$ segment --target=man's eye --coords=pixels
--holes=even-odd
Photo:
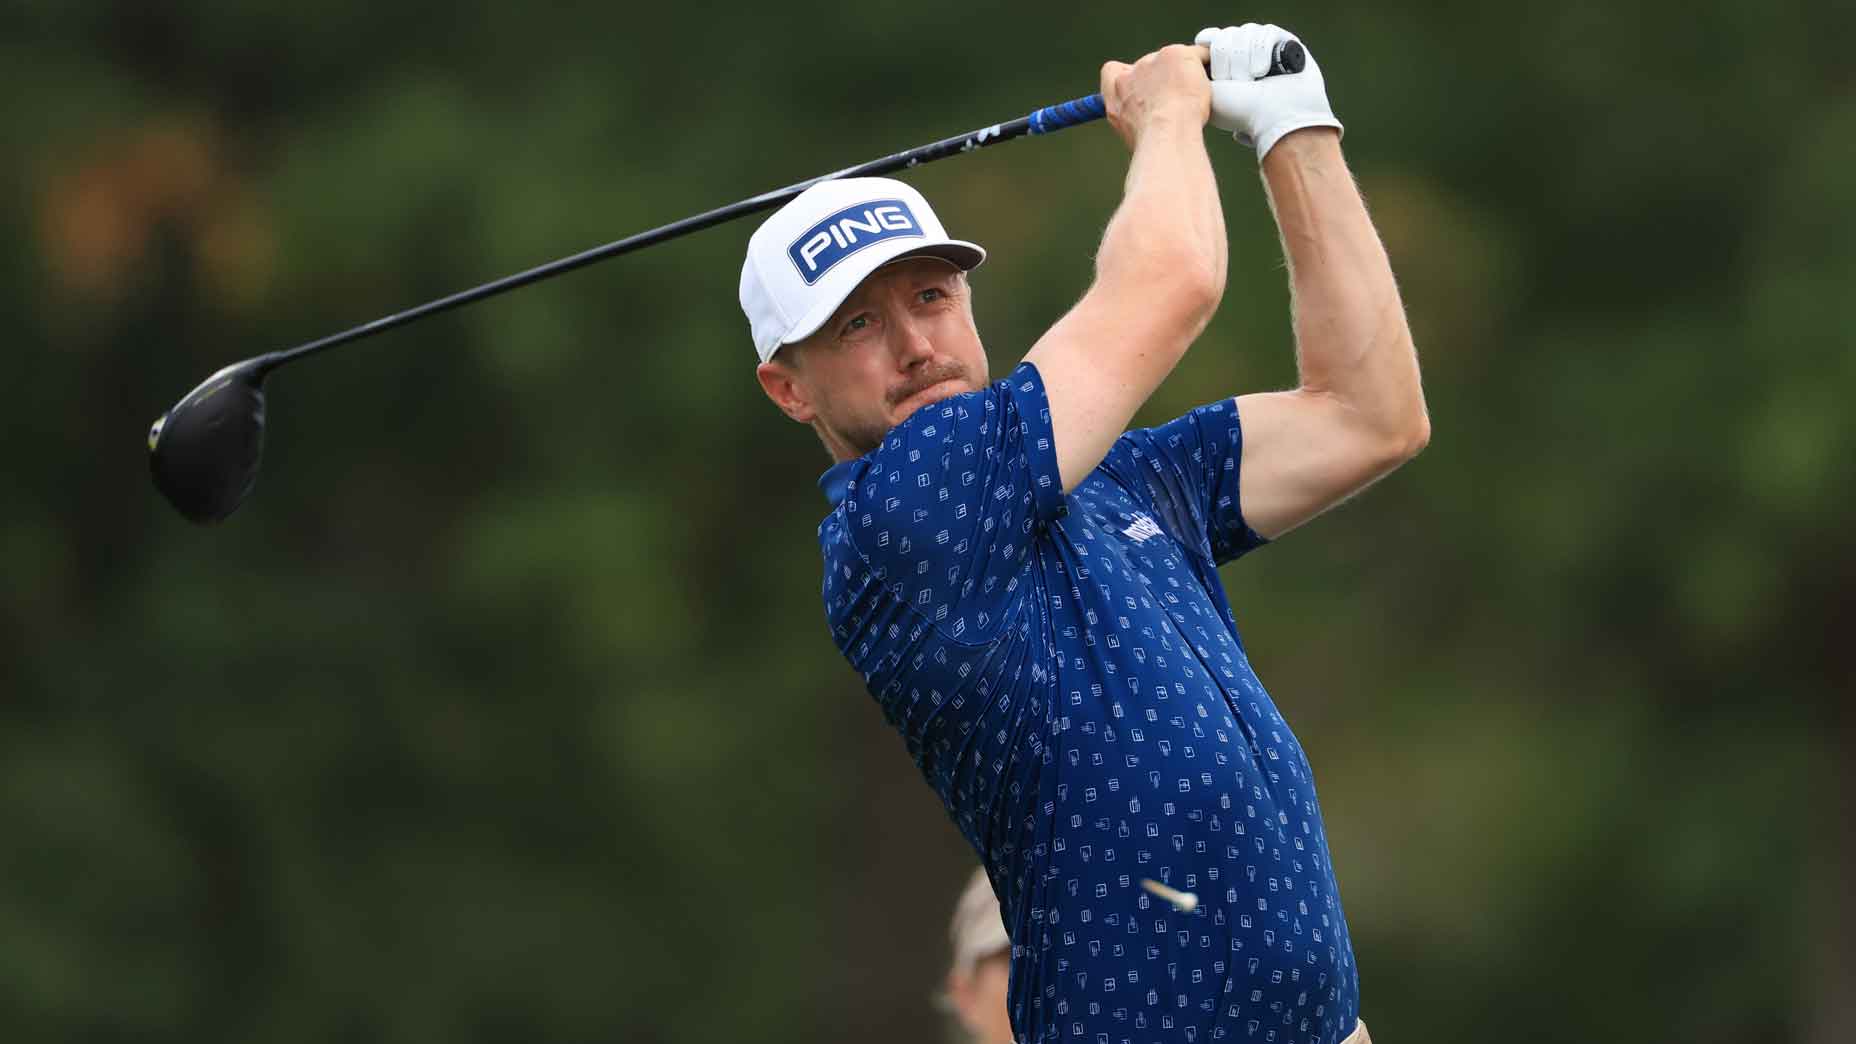
[[[920,293],[924,303],[939,299],[946,296],[945,292],[938,288],[927,288]]]
[[[844,332],[848,333],[861,331],[869,326],[869,317],[865,315],[860,315],[852,318],[845,325]]]

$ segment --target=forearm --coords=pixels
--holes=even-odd
[[[1340,150],[1338,134],[1326,129],[1309,129],[1285,136],[1265,157],[1262,173],[1289,263],[1300,386],[1303,391],[1332,397],[1372,432],[1395,442],[1421,445],[1429,433],[1416,354],[1390,264]]]
[[[1207,321],[1224,289],[1227,261],[1227,239],[1217,185],[1204,144],[1202,122],[1185,117],[1152,120],[1134,148],[1125,182],[1123,199],[1106,229],[1097,257],[1097,285],[1106,291],[1140,294],[1153,306],[1173,301]]]
[[[1203,126],[1209,113],[1209,82],[1195,50],[1172,45],[1143,57],[1132,66],[1107,61],[1101,73],[1108,120],[1132,151],[1123,198],[1106,231],[1096,257],[1096,280],[1078,303],[1040,338],[1027,355],[1044,380],[1060,479],[1067,493],[1094,471],[1133,416],[1208,324],[1223,290],[1226,257],[1222,211],[1204,142]]]

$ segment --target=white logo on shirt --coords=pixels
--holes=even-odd
[[[1138,543],[1162,534],[1162,531],[1151,518],[1142,513],[1136,513],[1132,523],[1123,531],[1126,536]]]

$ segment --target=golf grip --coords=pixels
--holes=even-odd
[[[882,175],[1024,136],[1048,133],[1102,118],[1107,113],[1100,93],[1049,106],[1009,122],[986,127],[790,185],[461,291],[317,340],[256,357],[253,372],[258,378],[278,365],[573,270],[754,213],[779,207],[815,184],[832,179]],[[1278,43],[1268,76],[1297,73],[1305,67],[1306,51],[1293,39]]]
[[[1040,109],[1031,115],[1029,133],[1042,134],[1098,119],[1106,114],[1104,100],[1099,93]],[[1275,47],[1270,70],[1265,75],[1270,76],[1300,73],[1306,66],[1306,51],[1299,41],[1291,39],[1280,43]]]

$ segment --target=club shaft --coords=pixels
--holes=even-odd
[[[1100,93],[1043,108],[1012,121],[991,125],[777,189],[470,288],[305,344],[266,354],[253,361],[259,375],[278,365],[546,279],[741,217],[783,205],[816,183],[833,179],[886,174],[1030,135],[1045,134],[1102,118],[1106,108]],[[1300,72],[1305,57],[1300,44],[1291,40],[1277,46],[1269,76]]]
[[[267,354],[258,361],[264,370],[297,359],[586,266],[755,213],[779,207],[818,182],[840,178],[881,175],[1032,134],[1048,133],[1102,117],[1104,109],[1099,94],[1045,108],[1011,121],[982,128],[783,187],[498,279],[296,347]]]

